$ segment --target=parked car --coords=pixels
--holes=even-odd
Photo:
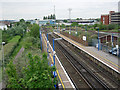
[[[117,51],[117,48],[116,47],[110,50],[109,51],[110,54],[113,54],[111,53]]]
[[[115,55],[116,56],[120,56],[120,52],[119,54],[120,48],[119,49],[115,48],[114,48],[110,50],[109,49],[109,53]],[[113,49],[113,53],[112,51]],[[118,52],[118,50],[119,50],[119,51]]]

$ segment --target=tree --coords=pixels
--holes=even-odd
[[[20,22],[25,22],[25,20],[24,19],[20,19]]]
[[[39,37],[39,28],[40,28],[38,24],[33,24],[33,26],[31,28],[30,35],[36,38],[37,37]]]
[[[47,15],[45,19],[48,19]]]
[[[80,20],[78,17],[76,20]]]
[[[74,22],[70,25],[73,26],[78,26],[78,23],[76,22]]]
[[[63,20],[63,22],[67,23],[67,20]]]
[[[51,13],[50,19],[53,19],[53,15]]]
[[[53,15],[53,19],[56,19],[56,17],[54,13]]]
[[[52,67],[51,68],[48,64],[47,55],[45,54],[42,55],[42,58],[41,58],[38,56],[33,56],[33,55],[29,53],[28,55],[28,59],[29,59],[27,64],[25,68],[24,66],[23,69],[21,71],[21,76],[18,75],[16,67],[13,63],[13,61],[9,61],[11,62],[7,65],[6,72],[8,76],[8,81],[7,88],[34,88],[49,89],[53,88],[54,90],[54,85],[58,83],[57,80],[57,76],[56,78],[52,78],[53,76],[53,74],[51,72],[55,71],[55,67],[54,66]]]
[[[48,19],[50,19],[50,16],[48,14]]]
[[[43,19],[44,20],[47,18],[44,16]]]

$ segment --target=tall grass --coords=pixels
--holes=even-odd
[[[21,37],[20,36],[16,36],[8,42],[4,47],[4,54],[5,60],[9,59],[9,58],[12,54],[14,50],[18,44],[19,41]]]

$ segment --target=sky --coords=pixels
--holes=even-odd
[[[110,10],[118,12],[118,1],[120,1],[120,0],[0,0],[0,20],[18,20],[22,18],[27,19],[25,20],[32,19],[43,19],[43,16],[47,16],[54,13],[54,4],[55,6],[55,12],[57,19],[68,19],[69,17],[69,13],[68,9],[70,8],[72,9],[71,13],[71,17],[72,19],[81,18],[87,19],[90,18],[100,18],[101,14],[108,14]]]

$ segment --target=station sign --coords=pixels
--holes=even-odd
[[[86,41],[86,36],[83,36],[83,40]]]

